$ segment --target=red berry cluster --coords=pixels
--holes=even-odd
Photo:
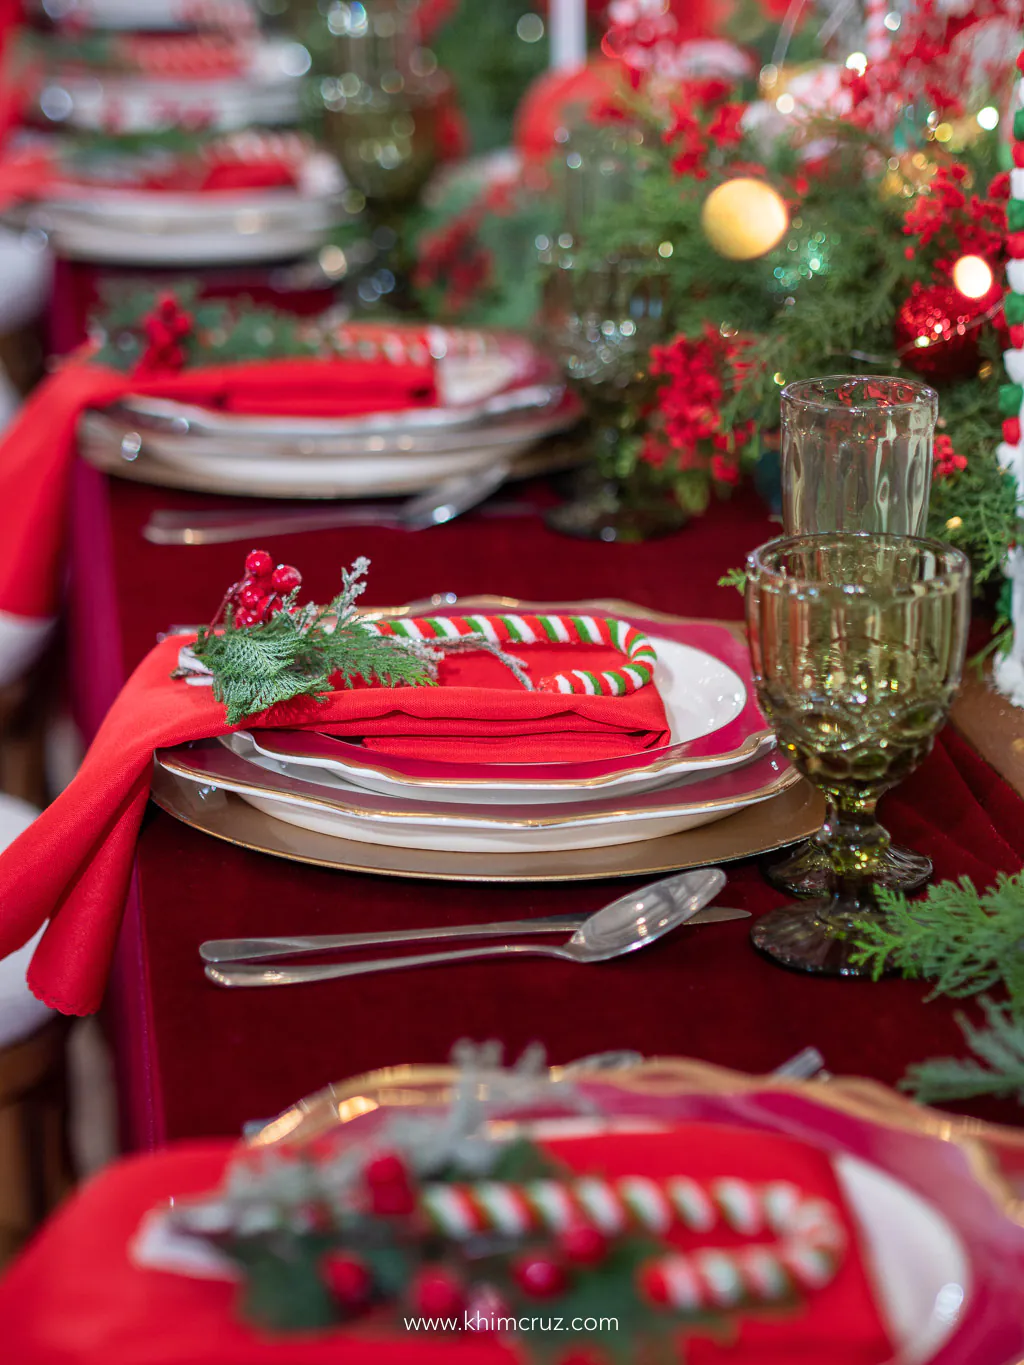
[[[137,369],[144,371],[180,371],[186,363],[186,356],[183,343],[194,327],[193,315],[180,307],[177,298],[171,293],[164,293],[158,297],[155,308],[142,319],[142,329],[147,339],[147,347],[140,360]]]
[[[598,1266],[609,1253],[609,1239],[595,1227],[580,1221],[560,1234],[554,1246],[525,1251],[513,1259],[509,1268],[513,1285],[529,1300],[555,1299],[568,1289],[573,1271]],[[478,1330],[487,1330],[487,1324],[512,1312],[502,1292],[490,1283],[466,1284],[456,1269],[434,1264],[422,1266],[408,1288],[412,1310],[423,1317],[457,1319],[465,1312],[474,1319]],[[319,1264],[323,1283],[346,1318],[360,1313],[386,1294],[375,1278],[372,1262],[356,1252],[340,1249],[326,1253]],[[416,1213],[417,1201],[414,1177],[404,1159],[396,1153],[382,1152],[367,1163],[363,1172],[367,1209],[376,1217],[408,1218]]]
[[[264,623],[276,612],[281,610],[286,596],[302,584],[301,574],[293,566],[282,564],[275,567],[271,556],[264,550],[254,549],[245,559],[245,575],[229,589],[222,603],[216,619],[221,619],[228,605],[232,608],[234,627],[247,628]]]

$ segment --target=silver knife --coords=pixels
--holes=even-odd
[[[210,963],[249,962],[335,950],[382,946],[399,943],[440,941],[454,939],[476,939],[519,934],[540,934],[576,931],[588,916],[577,915],[533,918],[528,920],[349,934],[212,940],[202,943],[199,948],[200,958]],[[682,927],[748,918],[751,912],[718,906],[710,906],[698,911]]]

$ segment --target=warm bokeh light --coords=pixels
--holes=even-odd
[[[989,293],[994,283],[994,276],[990,265],[982,258],[976,255],[965,255],[957,260],[953,267],[952,274],[953,283],[958,291],[968,299],[980,299]]]
[[[712,247],[721,255],[733,260],[752,260],[767,253],[779,244],[790,223],[786,203],[774,188],[762,181],[747,177],[741,177],[724,182],[711,191],[704,204],[701,216],[702,227]]]

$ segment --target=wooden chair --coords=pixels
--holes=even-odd
[[[67,1066],[67,1021],[36,1000],[26,984],[25,974],[34,941],[0,962],[0,1263],[13,1253],[71,1188],[73,1173],[68,1141]],[[0,794],[0,848],[6,847],[34,818],[38,810],[22,800]]]
[[[66,1054],[67,1020],[54,1016],[24,1039],[0,1049],[0,1264],[10,1257],[72,1188],[74,1179],[68,1143]]]

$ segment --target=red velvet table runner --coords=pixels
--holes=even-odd
[[[148,1119],[135,1141],[236,1133],[244,1120],[267,1116],[335,1079],[391,1063],[442,1061],[458,1038],[501,1038],[510,1054],[539,1038],[556,1062],[605,1048],[635,1048],[647,1054],[685,1054],[749,1071],[767,1071],[807,1044],[821,1048],[831,1070],[895,1082],[911,1060],[964,1050],[949,1002],[922,1003],[927,988],[920,983],[819,980],[789,973],[761,959],[748,945],[749,921],[684,929],[654,951],[590,969],[556,962],[472,964],[278,990],[228,992],[206,982],[196,952],[201,939],[243,935],[336,932],[590,911],[628,887],[621,881],[523,886],[418,882],[317,869],[248,852],[199,834],[152,808],[138,847],[138,922],[129,919],[116,999],[123,1048],[136,1047],[132,1085],[148,1077]],[[739,617],[741,598],[715,583],[749,549],[778,531],[749,490],[671,538],[632,547],[556,537],[535,517],[498,518],[477,514],[418,535],[372,528],[274,538],[266,546],[276,558],[300,565],[310,594],[323,601],[337,586],[339,566],[362,553],[372,557],[370,604],[400,602],[440,592],[490,592],[536,600],[615,596],[682,615]],[[95,503],[76,537],[76,582],[98,584],[77,617],[110,615],[120,633],[99,651],[73,639],[79,686],[96,699],[111,688],[117,649],[132,668],[163,627],[208,619],[223,586],[235,578],[247,545],[178,548],[150,546],[139,530],[155,507],[216,505],[217,501],[108,481],[109,526]],[[1024,863],[1024,802],[962,741],[948,729],[930,759],[882,808],[893,834],[933,857],[939,878],[969,875],[981,884]],[[753,864],[731,866],[723,902],[761,913],[782,902]],[[989,1105],[989,1116],[1019,1120],[1019,1109]],[[125,1097],[138,1113],[139,1095]]]

